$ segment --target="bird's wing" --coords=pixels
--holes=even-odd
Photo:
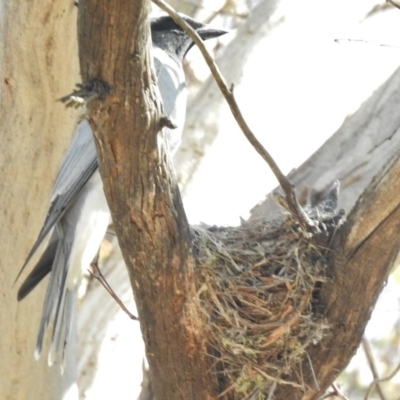
[[[34,268],[30,273],[21,286],[18,291],[17,299],[20,301],[27,296],[46,275],[51,272],[52,267],[59,243],[57,232],[54,229],[52,236],[46,249],[42,255],[38,262]]]
[[[18,274],[16,280],[18,279],[25,267],[40,245],[66,210],[70,205],[96,170],[98,166],[96,149],[89,123],[85,119],[79,123],[76,133],[70,146],[64,158],[55,181],[51,197],[49,209],[43,225],[37,239],[28,255],[26,260]]]
[[[40,245],[66,210],[70,205],[96,170],[98,166],[96,149],[89,123],[84,119],[78,126],[72,142],[64,158],[54,184],[48,212],[41,230],[16,279],[17,280]],[[179,144],[186,110],[186,101],[185,80],[182,68],[160,48],[154,46],[154,61],[157,79],[165,111],[179,128],[173,130],[167,129],[168,142],[172,153],[174,153]]]

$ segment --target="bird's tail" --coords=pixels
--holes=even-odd
[[[66,345],[71,332],[73,317],[77,296],[77,288],[70,290],[66,287],[69,259],[71,247],[63,238],[58,237],[58,239],[50,244],[55,252],[51,269],[50,277],[43,306],[43,310],[38,333],[35,351],[35,358],[38,360],[42,351],[45,334],[51,320],[53,324],[50,348],[48,355],[48,365],[52,366],[55,362],[59,363],[63,372]],[[49,247],[42,257],[43,259]]]
[[[19,302],[26,297],[40,282],[47,274],[51,272],[53,263],[56,253],[58,245],[57,235],[53,234],[51,239],[41,257],[37,263],[34,268],[25,280],[21,286],[18,291],[17,298]]]

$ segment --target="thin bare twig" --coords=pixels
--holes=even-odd
[[[368,400],[369,397],[371,393],[375,386],[376,385],[381,382],[386,382],[392,379],[400,370],[400,364],[398,364],[398,365],[391,374],[384,378],[377,379],[372,382],[371,383],[366,394],[364,398],[364,400]]]
[[[309,355],[307,351],[306,354],[308,361],[309,362],[312,375],[314,382],[315,388],[318,392],[320,389],[316,375],[312,364],[311,357],[310,359]]]
[[[378,46],[383,47],[395,48],[397,49],[400,47],[397,45],[393,45],[381,43],[374,42],[367,40],[362,39],[344,38],[337,38],[339,39],[335,39],[334,41],[339,44],[342,42],[356,42],[361,43]]]
[[[349,400],[341,391],[337,385],[337,384],[333,382],[331,385],[333,391],[327,393],[321,397],[318,398],[318,400],[324,400],[334,396],[337,397],[341,398],[343,400]]]
[[[336,391],[333,391],[326,393],[321,397],[318,398],[318,400],[325,400],[334,396],[338,396],[337,395]]]
[[[334,390],[336,394],[344,400],[349,400],[348,397],[343,394],[343,393],[339,388],[335,382],[333,382],[332,385],[331,385]]]
[[[289,209],[293,215],[304,229],[308,230],[312,229],[316,229],[316,225],[312,220],[305,212],[300,205],[297,200],[293,184],[288,179],[282,172],[270,154],[262,145],[250,129],[243,116],[236,102],[233,92],[233,85],[229,88],[227,83],[218,68],[205,46],[202,40],[195,30],[170,6],[162,0],[152,0],[156,5],[169,14],[170,17],[190,36],[201,52],[219,88],[226,100],[234,117],[245,136],[255,149],[267,163],[276,177],[286,196],[286,201]]]
[[[368,341],[365,337],[363,337],[362,342],[362,346],[368,362],[371,372],[373,376],[374,380],[378,380],[379,376],[374,359],[371,348]],[[376,390],[381,400],[386,400],[386,399],[378,382],[376,385]]]
[[[133,320],[138,320],[138,318],[129,311],[116,294],[108,283],[104,276],[101,272],[97,264],[97,262],[93,262],[91,265],[94,271],[95,272],[89,271],[91,275],[91,276],[98,280],[103,286],[106,290],[117,303],[126,314]]]

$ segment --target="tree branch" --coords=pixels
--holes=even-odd
[[[202,54],[221,92],[225,98],[231,110],[232,114],[245,136],[259,154],[269,166],[277,179],[286,196],[285,200],[288,209],[298,221],[301,226],[307,231],[311,229],[316,229],[315,223],[304,211],[297,200],[294,187],[288,179],[283,173],[272,157],[253,133],[245,120],[238,106],[233,93],[233,83],[230,88],[218,68],[212,57],[209,53],[198,33],[188,24],[183,20],[175,10],[162,0],[152,0],[156,5],[169,14],[174,21],[184,29],[198,47]]]
[[[290,179],[303,194],[304,200],[319,196],[314,189],[321,191],[335,179],[340,179],[342,189],[339,201],[339,207],[352,210],[346,224],[336,236],[332,249],[332,266],[330,270],[331,279],[320,288],[321,307],[324,311],[333,332],[309,353],[320,385],[323,391],[339,372],[346,366],[360,343],[366,325],[389,272],[399,251],[400,216],[398,192],[400,188],[398,183],[400,142],[398,99],[400,95],[400,70],[397,70],[362,106],[352,117],[348,118],[338,132],[300,167],[290,174]],[[266,214],[273,213],[277,206],[269,197],[261,204],[256,206],[252,212],[252,219],[256,220]],[[290,394],[295,399],[315,399],[319,394],[311,387],[312,377],[310,372],[303,375],[310,386],[305,393]],[[288,395],[283,388],[276,393],[283,398]]]

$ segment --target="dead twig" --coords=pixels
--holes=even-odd
[[[386,382],[390,380],[399,372],[400,368],[400,364],[398,364],[398,365],[391,374],[384,378],[377,379],[372,382],[371,383],[364,398],[364,400],[368,400],[368,399],[374,388],[377,384],[382,382]]]
[[[293,184],[288,179],[282,172],[270,154],[262,145],[250,129],[243,116],[236,102],[233,92],[233,84],[229,87],[216,64],[206,48],[202,40],[195,30],[181,18],[176,11],[162,0],[152,0],[156,5],[169,14],[170,17],[190,36],[201,52],[219,88],[226,100],[237,123],[248,140],[254,148],[267,163],[276,177],[286,196],[286,201],[288,208],[299,223],[306,231],[318,229],[313,220],[309,217],[300,205],[297,200]]]
[[[318,399],[319,400],[324,400],[334,396],[337,397],[338,397],[343,400],[349,400],[341,391],[337,385],[336,383],[332,383],[331,386],[333,390],[332,392],[327,393]]]
[[[368,362],[371,372],[373,376],[374,380],[378,380],[379,376],[374,359],[371,348],[368,341],[365,337],[363,337],[362,342],[362,346]],[[376,390],[381,400],[386,400],[386,399],[378,382],[376,385]]]
[[[397,49],[400,47],[397,45],[393,45],[382,43],[373,42],[368,40],[361,39],[347,38],[337,38],[339,39],[335,39],[334,41],[339,44],[343,42],[353,42],[366,44],[378,46],[383,47],[395,48]]]
[[[108,283],[104,276],[101,272],[97,264],[97,262],[93,262],[91,265],[93,269],[94,272],[93,272],[89,270],[91,276],[98,280],[103,286],[106,290],[117,303],[124,312],[133,320],[138,320],[138,318],[129,311],[116,294]]]

